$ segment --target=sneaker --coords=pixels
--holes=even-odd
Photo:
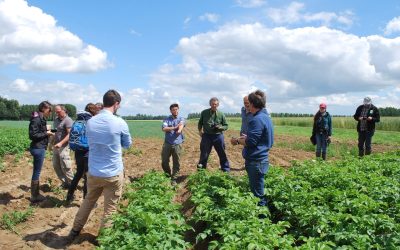
[[[75,198],[76,197],[72,194],[67,194],[66,198],[66,202],[69,204],[73,202]]]

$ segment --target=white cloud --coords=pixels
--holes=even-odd
[[[218,22],[219,18],[219,15],[218,14],[210,13],[206,13],[198,18],[202,21],[207,21],[213,23],[214,23]]]
[[[241,7],[246,8],[254,8],[262,6],[266,4],[266,0],[235,0],[236,4]]]
[[[141,37],[142,35],[142,34],[133,29],[132,29],[128,32],[131,34],[135,36],[137,36]]]
[[[341,13],[337,14],[332,12],[328,12],[308,13],[304,12],[305,8],[305,4],[298,2],[292,2],[285,8],[268,8],[267,13],[268,17],[274,22],[278,24],[292,24],[302,22],[309,23],[313,22],[317,22],[325,26],[330,26],[335,23],[343,26],[347,28],[353,25],[353,13],[350,11],[345,11]]]
[[[384,33],[387,35],[391,35],[391,34],[400,32],[400,16],[394,18],[390,21],[387,24],[384,30]]]
[[[33,6],[29,6],[27,2],[23,0],[2,0],[0,4],[0,64],[19,64],[23,70],[57,71],[64,72],[92,72],[104,69],[110,65],[107,60],[107,54],[99,49],[91,45],[85,45],[78,36],[57,25],[57,21],[52,16],[45,13],[40,9]]]

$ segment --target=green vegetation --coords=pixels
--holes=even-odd
[[[131,184],[124,195],[127,200],[127,205],[121,207],[120,212],[113,216],[113,226],[102,230],[98,239],[100,245],[99,249],[189,249],[190,245],[184,241],[183,236],[184,232],[190,228],[186,223],[180,212],[180,205],[172,202],[175,193],[174,189],[170,184],[170,179],[163,174],[152,171],[148,173],[138,181]]]
[[[158,120],[159,121],[151,120],[148,120],[144,121],[127,121],[131,135],[135,138],[163,138],[164,134],[161,129],[162,123],[162,121]]]
[[[26,151],[29,147],[30,141],[28,135],[28,129],[3,127],[0,127],[0,157],[1,157],[7,154],[21,154]]]
[[[34,211],[33,207],[29,207],[27,210],[21,211],[15,211],[3,214],[0,223],[1,228],[12,231],[13,232],[18,233],[15,228],[16,225],[27,220],[33,213]]]

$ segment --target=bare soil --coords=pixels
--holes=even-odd
[[[66,237],[71,228],[76,213],[82,200],[82,192],[78,189],[74,202],[68,206],[63,202],[67,191],[59,188],[60,183],[52,167],[51,158],[47,156],[41,174],[41,193],[48,199],[36,205],[32,216],[25,222],[18,224],[15,228],[16,232],[0,229],[0,249],[94,249],[97,243],[96,238],[102,214],[103,200],[99,199],[97,208],[93,211],[81,234],[71,242]],[[7,212],[26,210],[31,204],[29,200],[30,196],[30,180],[32,173],[32,157],[26,152],[23,157],[19,159],[14,156],[5,156],[4,161],[4,171],[0,173],[0,217]],[[159,139],[134,139],[133,149],[124,154],[125,174],[127,183],[141,177],[146,172],[152,169],[161,171],[161,151],[163,140]],[[196,167],[200,152],[199,148],[200,138],[194,125],[189,125],[185,130],[184,150],[181,160],[181,169],[177,194],[175,201],[183,204],[183,211],[184,216],[190,216],[193,208],[188,200],[190,194],[185,185],[187,177],[196,171]],[[313,158],[315,153],[284,148],[274,147],[270,153],[270,164],[277,166],[289,167],[292,160],[301,160]],[[225,135],[226,149],[233,175],[245,175],[244,161],[241,155],[241,146],[232,146],[229,142],[229,138],[237,135],[238,131],[227,131]],[[214,170],[219,169],[218,156],[213,149],[209,163],[208,168]],[[308,140],[308,138],[296,138],[285,136],[276,136],[275,141],[283,140],[294,144],[300,140]],[[381,152],[391,149],[385,146],[379,146],[373,149]]]

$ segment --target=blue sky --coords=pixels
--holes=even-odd
[[[17,100],[22,104],[36,104],[45,99],[55,103],[71,103],[82,109],[86,103],[101,101],[103,93],[110,88],[120,91],[123,96],[120,114],[168,114],[170,103],[179,102],[182,115],[208,108],[208,99],[214,96],[220,98],[220,109],[226,112],[239,112],[243,96],[258,88],[267,91],[267,109],[272,112],[315,113],[320,102],[326,102],[332,114],[352,114],[365,96],[372,96],[373,103],[380,107],[392,106],[400,108],[400,1],[330,1],[326,0],[300,1],[226,0],[220,1],[134,1],[54,0],[50,1],[30,0],[0,0],[0,96]]]

